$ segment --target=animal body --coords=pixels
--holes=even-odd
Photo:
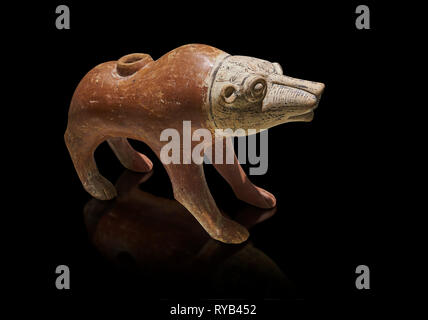
[[[184,121],[191,121],[193,131],[203,127],[215,135],[215,129],[252,129],[263,130],[282,123],[298,121],[311,121],[325,84],[292,78],[284,75],[280,64],[243,56],[233,56],[211,46],[196,44],[183,46],[171,51],[155,61],[148,54],[130,54],[118,60],[100,64],[91,70],[81,81],[75,91],[70,105],[68,123],[65,135],[65,141],[78,175],[86,191],[96,198],[102,200],[113,199],[116,195],[115,187],[99,173],[94,158],[94,151],[101,142],[107,141],[120,161],[126,168],[138,172],[149,172],[152,168],[152,162],[144,155],[134,150],[128,142],[128,138],[142,141],[148,145],[158,157],[166,142],[159,139],[164,128],[173,128],[182,134]],[[212,238],[228,243],[240,243],[246,240],[249,234],[246,228],[221,214],[210,192],[205,180],[202,163],[178,164],[164,164],[172,184],[174,196],[197,220]],[[233,164],[213,162],[214,167],[230,185],[238,198],[257,207],[270,208],[276,206],[276,199],[271,193],[251,183],[235,156]],[[223,137],[222,143],[223,147],[231,144],[230,137]],[[217,142],[213,140],[205,143],[207,148]],[[192,141],[192,147],[199,143]]]

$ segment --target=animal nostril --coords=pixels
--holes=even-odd
[[[318,83],[315,90],[314,94],[319,97],[323,92],[325,88],[325,85],[322,83]]]

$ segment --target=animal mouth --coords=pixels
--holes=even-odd
[[[313,109],[311,110],[305,112],[305,113],[298,115],[289,117],[289,120],[296,121],[312,121],[314,117],[314,114]]]
[[[317,98],[317,100],[313,107],[312,107],[309,109],[304,111],[300,114],[289,117],[289,120],[296,121],[312,121],[314,117],[314,110],[318,107],[320,99],[321,98]]]

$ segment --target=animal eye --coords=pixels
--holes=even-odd
[[[262,78],[251,79],[247,89],[247,99],[254,102],[263,99],[264,96],[266,92],[266,86],[267,88],[266,80]]]
[[[260,82],[256,83],[253,88],[253,89],[255,93],[259,93],[263,91],[264,87],[264,84]]]
[[[236,98],[236,88],[232,85],[231,85],[224,87],[222,90],[222,96],[225,102],[228,103],[232,103]]]

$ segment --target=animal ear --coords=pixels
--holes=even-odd
[[[230,103],[234,102],[237,96],[236,93],[238,90],[238,88],[234,85],[227,85],[223,87],[221,91],[221,95],[223,99],[226,103]]]
[[[283,70],[280,64],[276,62],[274,62],[273,65],[276,73],[282,75],[283,75]]]

